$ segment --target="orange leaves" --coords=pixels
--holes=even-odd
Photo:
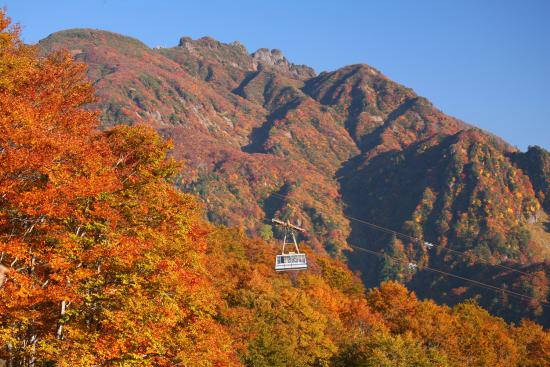
[[[438,305],[431,301],[422,301],[400,284],[389,282],[382,285],[380,289],[371,290],[366,298],[361,292],[346,290],[353,289],[353,276],[348,270],[331,260],[319,258],[314,254],[308,254],[312,267],[306,272],[287,276],[270,272],[272,258],[258,255],[262,250],[268,252],[270,247],[263,245],[261,250],[256,248],[258,244],[237,235],[234,230],[216,229],[209,244],[209,263],[212,280],[226,302],[219,312],[237,344],[241,358],[249,365],[273,365],[282,360],[292,360],[294,365],[307,366],[315,361],[332,365],[356,365],[365,357],[397,358],[402,361],[421,360],[424,366],[461,365],[470,364],[482,366],[513,366],[525,358],[525,352],[521,352],[525,341],[513,336],[514,329],[475,305],[458,306],[454,309]],[[544,355],[539,344],[531,354]],[[250,257],[242,256],[248,252]]]
[[[528,367],[543,366],[548,364],[548,356],[550,352],[550,334],[539,325],[531,321],[526,320],[522,320],[519,326],[513,330],[515,338],[520,342],[519,347],[523,359],[520,366]]]
[[[30,69],[21,69],[17,71],[21,74],[29,73],[31,81],[22,85],[15,84],[12,91],[0,91],[1,99],[0,128],[2,132],[0,143],[3,149],[3,158],[0,164],[0,182],[1,191],[14,207],[32,216],[43,214],[49,216],[66,215],[72,198],[89,194],[93,195],[104,188],[100,183],[105,179],[106,184],[112,183],[102,171],[107,164],[105,155],[87,149],[92,145],[97,145],[91,130],[98,124],[94,114],[84,111],[80,107],[91,98],[91,90],[82,72],[82,66],[74,66],[67,58],[61,61],[49,60],[35,62]],[[60,89],[55,83],[65,84],[71,81],[74,83]],[[87,182],[85,178],[93,178],[94,182]]]
[[[98,115],[82,107],[94,99],[82,65],[74,64],[68,56],[57,54],[41,60],[32,48],[20,44],[15,33],[0,33],[5,41],[1,44],[0,59],[0,94],[0,248],[2,264],[11,265],[5,282],[0,289],[0,359],[7,354],[17,362],[30,353],[26,346],[39,340],[44,355],[61,362],[80,358],[94,364],[117,360],[141,361],[147,365],[175,365],[179,354],[196,356],[197,360],[208,354],[211,361],[235,360],[227,337],[212,318],[220,302],[204,272],[202,255],[205,232],[195,200],[176,191],[168,181],[180,166],[165,156],[170,145],[150,129],[121,127],[105,133],[95,131]],[[198,350],[191,340],[205,338]],[[206,346],[217,346],[218,352],[207,351]],[[11,349],[6,348],[9,333]],[[1,14],[2,24],[9,24]],[[213,330],[203,330],[200,324]]]
[[[148,127],[118,127],[103,133],[96,131],[97,115],[82,107],[94,98],[81,66],[60,54],[44,59],[17,40],[17,31],[5,31],[10,22],[0,15],[0,83],[0,269],[6,280],[0,283],[0,357],[20,366],[33,357],[36,365],[83,366],[102,365],[183,366],[293,365],[297,366],[328,365],[351,356],[350,365],[359,364],[375,355],[379,361],[416,361],[423,365],[464,365],[477,353],[474,365],[511,365],[529,353],[535,357],[533,365],[544,358],[547,344],[530,338],[529,325],[514,329],[470,304],[452,309],[421,300],[396,283],[387,283],[365,297],[362,284],[342,263],[307,252],[311,267],[306,273],[287,275],[272,272],[274,249],[261,241],[250,241],[241,230],[216,228],[204,222],[198,200],[175,189],[171,181],[181,166],[166,156],[172,146]],[[251,161],[244,165],[238,156],[223,163],[220,169],[237,185],[244,180],[286,190],[323,222],[330,224],[324,232],[335,240],[345,235],[331,218],[338,189],[319,202],[308,188],[331,187],[317,175],[305,186],[279,171],[275,177],[255,174],[265,162]],[[299,123],[306,123],[315,105],[309,100],[290,114]],[[426,191],[422,205],[417,207],[419,221],[428,217],[436,194]],[[543,274],[537,274],[535,291],[543,295],[549,291]],[[477,227],[464,212],[461,223],[465,227]],[[233,198],[253,192],[233,188]],[[533,327],[540,339],[547,338],[547,333]],[[319,119],[317,128],[330,125]],[[310,153],[311,144],[301,147]],[[249,210],[261,214],[260,207]],[[332,118],[327,111],[322,118]]]

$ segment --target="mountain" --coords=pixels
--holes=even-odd
[[[184,191],[197,194],[204,201],[209,219],[215,223],[244,228],[248,233],[271,241],[275,230],[265,221],[274,216],[296,219],[308,230],[303,238],[316,252],[347,260],[369,287],[388,279],[398,280],[422,296],[452,305],[471,297],[493,313],[517,322],[524,316],[550,326],[548,307],[550,238],[549,218],[550,178],[549,152],[536,146],[523,153],[492,134],[444,114],[424,98],[367,65],[351,65],[335,71],[318,73],[306,66],[293,64],[278,50],[261,49],[250,54],[240,42],[226,44],[207,37],[194,40],[184,36],[176,47],[151,49],[138,40],[105,31],[78,28],[52,34],[37,45],[43,55],[63,49],[88,66],[88,76],[97,92],[97,101],[90,107],[100,109],[102,126],[146,124],[174,142],[172,156],[185,162],[186,169],[175,184]],[[429,271],[426,267],[445,271],[531,297],[514,297]],[[388,228],[400,234],[384,233],[351,218],[357,218]],[[351,249],[348,244],[385,254],[382,258]],[[425,241],[439,245],[431,249],[423,245]],[[419,266],[414,270],[405,265],[410,262]]]
[[[276,273],[272,264],[279,247],[260,239],[248,237],[241,228],[230,228],[206,222],[199,198],[173,186],[176,174],[183,180],[191,170],[168,155],[172,146],[150,126],[118,126],[100,129],[99,114],[88,109],[95,96],[84,66],[64,54],[38,55],[37,48],[19,41],[19,27],[11,27],[9,20],[0,9],[0,198],[0,365],[14,367],[57,366],[142,366],[146,367],[191,366],[317,367],[322,366],[403,366],[450,367],[472,365],[485,367],[542,366],[549,365],[550,335],[542,326],[526,319],[518,325],[509,324],[470,301],[451,307],[420,299],[397,282],[383,282],[380,287],[368,290],[342,261],[307,248],[308,271]],[[297,77],[309,72],[307,68],[295,68],[275,53],[275,65]],[[529,171],[540,172],[540,158],[521,161]],[[216,96],[212,90],[195,90],[193,96]],[[123,48],[127,41],[119,37],[118,50],[131,54],[138,52]]]

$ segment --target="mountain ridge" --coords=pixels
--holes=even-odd
[[[247,237],[242,228],[228,228],[204,220],[205,209],[210,216],[225,209],[249,209],[248,217],[290,214],[314,216],[313,208],[325,209],[320,218],[337,218],[339,210],[360,209],[337,196],[358,194],[352,186],[343,191],[356,178],[365,189],[383,189],[370,183],[364,175],[381,163],[387,173],[373,178],[408,178],[414,171],[410,163],[418,163],[419,169],[438,168],[426,183],[416,182],[425,198],[414,219],[439,212],[427,210],[447,181],[435,180],[440,176],[454,178],[463,159],[447,160],[445,153],[457,158],[467,153],[473,172],[465,191],[490,185],[502,192],[502,184],[514,183],[514,166],[504,166],[500,180],[489,179],[474,165],[505,164],[501,149],[474,130],[422,139],[403,148],[404,159],[390,161],[387,154],[400,155],[398,150],[383,151],[371,160],[362,156],[344,127],[342,112],[318,105],[313,98],[285,92],[284,76],[272,75],[280,84],[265,88],[276,92],[267,98],[272,111],[218,86],[192,77],[180,66],[120,37],[101,34],[72,33],[73,39],[55,39],[71,46],[72,55],[90,66],[72,60],[66,52],[39,57],[37,48],[21,43],[19,30],[0,9],[0,193],[0,365],[13,366],[267,366],[464,366],[547,366],[550,334],[534,321],[524,320],[518,325],[507,323],[470,300],[451,307],[420,299],[401,284],[390,281],[368,291],[325,241],[317,248],[303,247],[308,259],[308,271],[279,273],[273,270],[273,261],[281,245],[267,237],[274,235],[268,226],[258,229],[264,239]],[[542,201],[547,182],[545,152],[535,150],[512,158],[532,176]],[[252,130],[274,112],[262,143],[263,153],[246,153],[242,148]],[[357,175],[346,176],[340,188],[330,176],[338,166],[336,159],[356,168]],[[309,135],[334,145],[329,153],[326,145],[289,147],[287,143]],[[526,281],[543,285],[545,273],[541,263],[529,265]],[[456,297],[483,296],[459,283],[452,286]],[[346,222],[333,224],[314,221],[315,228],[344,231]],[[396,256],[408,245],[397,237],[391,240]],[[201,197],[180,191],[184,184],[193,186]],[[399,269],[386,267],[381,275],[400,276]],[[447,260],[425,253],[430,264]],[[217,221],[244,218],[240,211],[233,217],[220,217]],[[261,206],[256,214],[247,193]],[[536,307],[543,293],[528,298]],[[456,271],[478,265],[461,262]],[[503,290],[503,305],[507,299],[515,293]],[[196,187],[197,172],[206,185]],[[385,245],[369,237],[369,246]],[[423,265],[412,275],[426,275]],[[506,280],[515,289],[516,276]],[[186,157],[186,167],[174,157]],[[229,198],[243,199],[240,207]],[[217,198],[222,207],[209,206]],[[497,270],[489,264],[483,273]],[[158,133],[173,137],[173,144]],[[166,119],[170,110],[177,119]],[[405,197],[414,204],[414,193]],[[336,237],[330,232],[320,240]],[[309,232],[311,244],[317,233]]]
[[[206,203],[209,219],[222,224],[245,227],[249,233],[271,238],[274,230],[262,221],[270,216],[295,217],[311,230],[305,238],[316,251],[343,258],[348,242],[376,249],[424,265],[459,266],[462,274],[482,279],[486,274],[463,260],[424,251],[415,243],[403,243],[360,227],[346,219],[350,214],[454,249],[471,253],[490,262],[522,266],[544,262],[548,255],[547,229],[541,219],[548,215],[548,166],[544,152],[531,159],[498,137],[445,114],[411,89],[394,82],[377,70],[365,64],[350,65],[334,71],[315,74],[312,69],[292,64],[277,51],[262,50],[256,57],[239,43],[225,44],[210,38],[191,39],[183,37],[177,47],[154,49],[122,43],[108,33],[69,30],[56,33],[38,43],[43,52],[66,48],[76,59],[89,64],[88,74],[98,90],[97,108],[102,110],[103,125],[146,123],[174,141],[173,156],[186,162],[189,171],[177,184],[185,191],[197,193]],[[422,295],[422,271],[413,274],[387,260],[380,261],[352,252],[349,265],[363,273],[366,284],[375,285],[384,279],[397,279],[410,285]],[[512,320],[527,316],[547,324],[549,318],[540,305],[511,301],[503,307],[496,303],[494,294],[474,292],[481,304],[497,314]],[[453,303],[455,286],[435,278],[443,297],[438,300]],[[526,286],[542,301],[548,298],[547,275],[536,291],[526,280],[517,289]],[[498,274],[491,276],[496,285],[506,284]],[[271,193],[284,194],[287,200],[276,199]]]

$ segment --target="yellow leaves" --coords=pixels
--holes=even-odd
[[[82,67],[61,54],[40,60],[29,48],[22,47],[0,55],[0,98],[0,143],[4,149],[0,169],[0,190],[3,194],[0,229],[3,238],[10,237],[9,247],[3,246],[3,262],[13,263],[16,268],[6,285],[0,288],[0,325],[16,325],[26,320],[43,344],[41,350],[60,350],[55,358],[74,360],[74,353],[94,353],[94,364],[103,363],[106,358],[122,358],[141,356],[145,352],[194,355],[200,360],[206,345],[219,347],[219,352],[211,354],[207,359],[221,361],[235,358],[222,329],[212,318],[221,302],[205,275],[203,256],[205,231],[201,227],[197,201],[173,188],[167,180],[180,166],[165,156],[170,145],[151,129],[122,127],[103,134],[93,131],[98,124],[97,115],[81,108],[94,98]],[[63,321],[65,327],[64,342],[58,342],[55,334],[60,317],[58,304],[62,300],[71,302]],[[206,341],[199,350],[195,350],[186,327],[198,329]],[[22,328],[12,334],[23,345],[31,329]],[[16,357],[27,352],[17,349],[11,352]],[[152,357],[138,357],[151,365]],[[203,330],[194,323],[205,321]],[[4,353],[4,345],[0,345],[0,355]]]
[[[343,266],[335,261],[327,259],[319,259],[318,262],[321,268],[321,273],[324,281],[334,289],[339,289],[343,292],[349,295],[358,295],[363,293],[364,291],[363,287],[360,281]]]
[[[386,283],[365,298],[362,283],[343,264],[308,252],[311,268],[306,273],[287,275],[272,272],[274,249],[261,241],[251,241],[241,231],[215,228],[203,221],[199,201],[174,189],[169,181],[182,167],[165,156],[171,146],[149,127],[119,127],[104,133],[94,132],[98,117],[80,108],[93,97],[81,67],[60,54],[45,60],[38,59],[31,48],[19,47],[15,34],[0,33],[0,45],[11,48],[9,53],[0,54],[0,144],[5,150],[0,166],[0,226],[2,263],[13,264],[7,283],[0,288],[0,355],[12,354],[16,359],[28,355],[29,335],[34,333],[39,339],[36,365],[51,364],[66,366],[117,364],[143,366],[230,366],[244,363],[255,366],[285,364],[298,366],[329,365],[344,350],[365,350],[383,361],[421,361],[424,365],[443,365],[447,358],[459,366],[475,351],[494,356],[501,349],[513,353],[506,333],[497,320],[473,310],[451,312],[448,308],[419,300],[398,283]],[[436,194],[427,189],[414,220],[421,222],[435,202]],[[227,175],[238,183],[245,171],[232,170]],[[436,364],[433,350],[423,349],[426,344],[443,354]],[[314,209],[312,198],[295,190],[292,195],[300,195]],[[471,342],[466,349],[460,347],[473,339],[485,342],[480,348]],[[60,301],[67,301],[67,311],[60,315]],[[60,324],[64,325],[60,340],[55,333]],[[328,235],[337,239],[343,235],[335,230]],[[496,356],[491,362],[507,361],[506,357]],[[463,213],[463,226],[469,226],[467,214]],[[0,16],[0,28],[10,25]],[[8,351],[5,344],[8,340],[15,347]],[[324,215],[331,206],[317,210]],[[491,334],[489,343],[482,338]],[[402,242],[395,245],[404,251]]]
[[[536,213],[537,211],[541,209],[541,206],[538,200],[533,200],[533,202],[529,209],[532,213]]]

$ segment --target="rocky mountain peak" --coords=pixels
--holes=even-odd
[[[190,51],[200,48],[211,50],[219,50],[230,49],[239,53],[246,55],[248,55],[248,52],[244,46],[240,42],[236,41],[229,43],[224,43],[214,39],[214,38],[207,36],[194,40],[190,36],[185,36],[180,38],[178,46],[186,49]]]
[[[191,37],[185,36],[183,37],[181,37],[178,45],[179,47],[183,47],[188,48],[193,43],[193,39]]]
[[[275,49],[270,50],[266,48],[261,48],[251,54],[253,60],[253,64],[256,69],[264,67],[270,67],[282,72],[289,74],[294,77],[300,79],[305,79],[313,77],[316,75],[315,71],[311,68],[305,65],[297,65],[289,62],[283,54],[281,50]]]
[[[260,48],[255,52],[251,54],[254,60],[258,63],[264,63],[273,66],[280,64],[289,64],[281,51],[277,49],[270,50],[266,48]]]

